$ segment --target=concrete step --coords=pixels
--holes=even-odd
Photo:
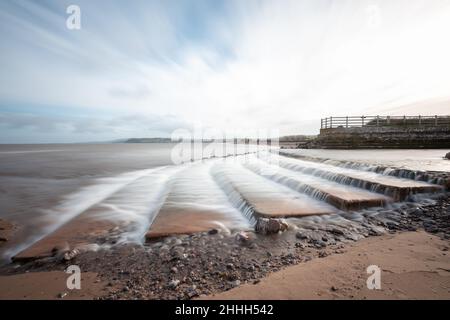
[[[155,219],[146,234],[146,240],[150,240],[176,234],[188,234],[216,229],[243,227],[248,226],[248,222],[237,209],[232,206],[223,190],[217,185],[210,174],[212,162],[193,165],[179,173],[174,177],[166,199]]]
[[[80,213],[13,257],[13,261],[24,262],[54,255],[55,248],[68,248],[72,249],[89,244],[101,244],[105,243],[112,244],[120,239],[125,239],[138,242],[140,237],[144,235],[154,210],[158,211],[168,173],[159,171],[153,172],[127,184],[106,198],[88,207]],[[67,204],[63,203],[55,209],[55,214],[62,210],[68,210]],[[157,184],[158,188],[149,188]]]
[[[268,218],[271,217],[276,218],[299,217],[312,215],[331,214],[337,212],[336,208],[305,195],[294,191],[289,188],[271,181],[245,168],[238,164],[226,165],[215,167],[214,174],[216,180],[226,191],[229,196],[233,197],[233,192],[237,194],[234,197],[236,204],[241,207],[249,208],[251,217],[255,218],[262,217]],[[244,204],[238,205],[237,197],[241,198]]]
[[[298,192],[304,193],[322,201],[325,201],[334,206],[342,210],[357,210],[372,207],[383,206],[390,202],[394,202],[392,198],[376,193],[353,187],[340,184],[324,179],[278,167],[260,161],[247,164],[246,167],[256,173],[260,174],[266,172],[263,176],[276,182],[284,185]],[[272,169],[268,170],[268,166]]]
[[[366,171],[338,167],[331,165],[281,156],[276,162],[280,167],[294,171],[315,176],[342,184],[349,185],[379,193],[392,197],[396,201],[404,201],[409,195],[421,193],[431,193],[443,191],[443,187],[425,182],[399,178]]]

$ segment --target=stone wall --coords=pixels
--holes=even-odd
[[[354,128],[335,128],[321,129],[320,134],[317,139],[307,145],[310,148],[350,149],[367,148],[450,148],[450,127],[407,127],[403,128],[399,127],[358,127]]]

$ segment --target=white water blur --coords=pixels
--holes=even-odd
[[[348,168],[334,166],[329,164],[285,157],[281,157],[276,163],[280,166],[287,169],[300,172],[329,180],[338,183],[350,185],[356,187],[370,190],[374,192],[379,192],[380,183],[384,183],[388,185],[409,187],[412,186],[419,186],[428,187],[433,186],[427,182],[419,181],[414,181],[407,179],[380,174],[370,171],[364,171]],[[387,195],[394,193],[389,187],[383,192]]]
[[[186,210],[201,212],[213,212],[224,218],[219,221],[212,221],[224,230],[240,228],[239,229],[248,228],[249,224],[248,220],[233,206],[223,189],[218,185],[211,174],[211,168],[217,163],[223,160],[212,160],[193,164],[182,171],[175,177],[168,196],[164,204],[165,207],[172,210],[177,210],[181,211]]]
[[[402,150],[389,149],[371,150],[367,149],[361,150],[344,150],[322,149],[284,149],[280,151],[291,154],[324,160],[326,164],[341,165],[345,167],[361,170],[375,171],[379,168],[393,167],[409,171],[435,171],[450,172],[450,161],[444,159],[444,155],[450,150],[442,149],[400,149]]]
[[[55,231],[63,225],[89,209],[100,203],[123,188],[141,178],[161,170],[160,168],[154,168],[152,169],[140,170],[122,174],[112,177],[95,179],[90,185],[82,187],[77,191],[64,196],[59,204],[49,209],[39,209],[40,215],[38,219],[39,223],[42,227],[34,232],[32,236],[24,238],[20,243],[12,248],[5,250],[2,254],[2,259],[10,257],[27,248],[46,236]]]
[[[344,193],[355,196],[353,198],[364,197],[371,197],[374,195],[370,192],[362,189],[347,185],[344,185],[321,178],[313,175],[304,174],[300,172],[290,170],[264,162],[260,160],[256,160],[246,164],[247,168],[256,173],[265,172],[273,172],[270,174],[264,174],[264,176],[278,183],[286,186],[298,192],[306,194],[318,200],[326,202],[329,194],[327,191],[332,190],[339,190],[339,195]],[[385,198],[386,202],[389,199],[380,195],[379,196],[380,199]],[[272,167],[272,170],[267,170],[267,167]]]

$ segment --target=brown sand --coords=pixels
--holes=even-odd
[[[72,290],[67,289],[66,282],[70,275],[62,271],[52,271],[50,272],[33,272],[16,275],[6,276],[0,276],[0,300],[33,299],[75,299],[79,300],[90,299],[103,295],[105,292],[105,284],[97,279],[97,274],[88,272],[81,274],[81,290],[74,289]]]
[[[399,234],[368,238],[352,244],[343,254],[333,254],[324,258],[319,258],[273,273],[256,285],[246,284],[223,293],[207,297],[207,299],[250,299],[254,300],[275,299],[450,299],[450,259],[448,251],[449,242],[422,231],[420,232],[408,232]],[[368,275],[365,269],[370,265],[378,265],[381,269],[381,290],[367,290],[366,282]]]

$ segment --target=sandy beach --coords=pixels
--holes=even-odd
[[[320,259],[316,259],[273,273],[256,284],[244,285],[226,292],[206,297],[206,299],[238,300],[243,299],[257,300],[284,299],[291,300],[314,299],[450,299],[450,259],[448,251],[450,243],[423,231],[416,231],[376,237],[362,240],[345,248],[341,254],[334,254]],[[381,290],[369,290],[366,285],[367,277],[366,268],[371,265],[378,265],[381,269]]]
[[[414,231],[369,238],[347,245],[338,251],[323,257],[317,257],[308,261],[271,273],[266,277],[221,293],[200,297],[204,299],[237,300],[318,299],[450,299],[450,261],[449,252],[450,242],[423,231]],[[0,276],[0,285],[3,289],[0,293],[0,299],[95,299],[106,297],[114,289],[96,273],[88,272],[82,274],[82,290],[67,290],[64,283],[69,275],[62,271],[44,271],[42,272],[30,272],[14,275]],[[376,264],[382,269],[381,278],[382,286],[380,290],[368,290],[366,284],[367,275],[366,267]]]

